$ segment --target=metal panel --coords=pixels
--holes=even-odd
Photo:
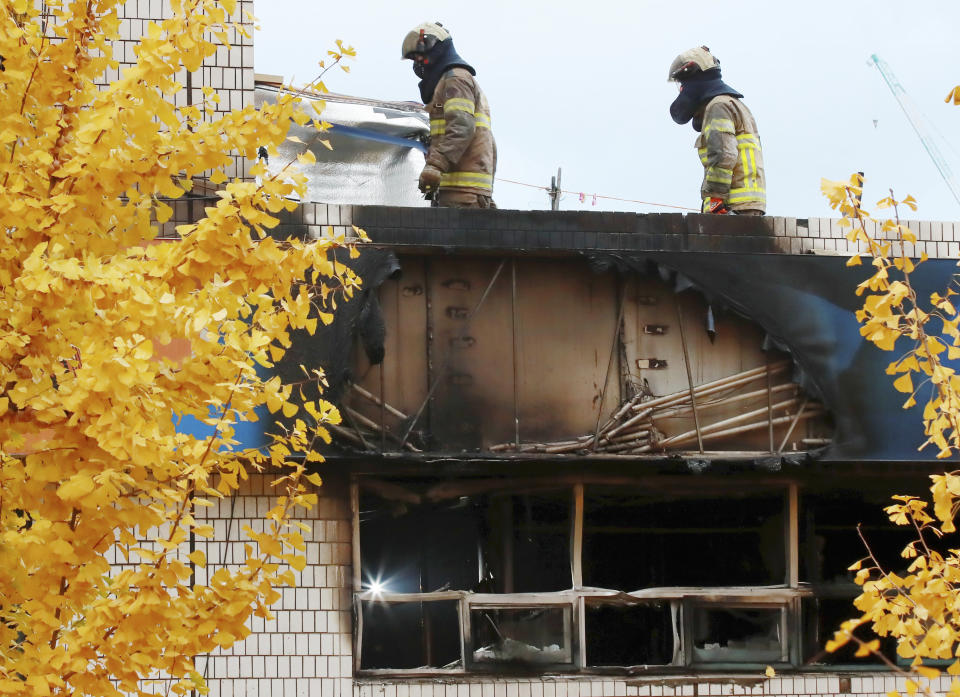
[[[418,138],[430,133],[427,114],[417,104],[381,102],[310,93],[299,94],[305,100],[308,114],[312,103],[325,103],[321,118],[333,125],[333,129],[319,135],[314,126],[291,124],[290,135],[298,137],[302,143],[287,141],[280,146],[278,155],[269,161],[268,170],[275,174],[292,162],[285,174],[303,173],[309,178],[305,200],[328,203],[418,206],[427,205],[416,186],[419,173],[425,161]],[[275,102],[280,91],[275,87],[257,85],[255,92],[255,105]],[[317,162],[307,165],[296,162],[296,156],[305,149],[304,143],[314,155]],[[327,141],[331,147],[327,148],[321,141]]]
[[[620,400],[616,361],[610,375],[606,372],[617,318],[616,279],[612,274],[598,275],[591,273],[583,262],[552,260],[524,260],[518,265],[519,377],[520,432],[522,441],[550,440],[591,433],[595,429],[601,391],[607,383],[603,419],[608,417]]]
[[[512,344],[511,289],[509,269],[500,266],[502,259],[480,258],[445,258],[435,262],[430,280],[433,310],[435,380],[439,382],[433,400],[430,423],[432,433],[445,447],[474,449],[513,438],[513,383],[511,366]],[[498,269],[500,273],[490,286]],[[489,287],[486,298],[479,302]]]
[[[386,333],[384,365],[384,396],[387,403],[409,415],[415,412],[427,392],[426,357],[426,318],[424,260],[420,258],[401,258],[402,275],[399,280],[385,283],[380,288],[381,307],[387,329]],[[375,394],[379,394],[379,377],[372,371],[361,380],[364,387]],[[378,410],[365,412],[379,421]]]

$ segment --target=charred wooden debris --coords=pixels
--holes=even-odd
[[[830,440],[803,436],[799,425],[824,416],[826,412],[820,403],[803,395],[799,386],[787,379],[791,361],[785,360],[747,370],[668,395],[654,396],[646,392],[638,393],[626,401],[594,432],[570,439],[546,442],[509,442],[492,445],[488,450],[495,453],[521,453],[559,455],[636,455],[683,451],[724,451],[723,445],[736,436],[769,431],[769,452],[782,453],[790,445],[804,449],[825,446]],[[419,454],[424,450],[410,440],[412,418],[357,384],[350,384],[350,394],[380,409],[380,423],[365,415],[347,400],[341,406],[343,424],[327,426],[337,438],[362,451],[401,450]],[[692,418],[694,428],[678,428],[678,424],[687,426]],[[774,428],[779,429],[781,436],[774,441]],[[414,439],[422,435],[413,432]]]
[[[786,425],[788,429],[776,449],[771,444],[771,451],[783,452],[800,422],[824,415],[824,409],[820,404],[801,396],[799,386],[791,382],[772,383],[774,377],[782,378],[789,368],[789,361],[785,360],[768,366],[761,366],[658,398],[641,392],[623,403],[616,411],[595,433],[568,440],[545,443],[505,443],[491,446],[492,452],[508,452],[585,455],[592,453],[627,455],[656,453],[671,450],[688,450],[694,447],[721,443],[730,437]],[[712,421],[706,420],[711,412],[724,408],[728,409],[765,398],[768,402],[764,406]],[[663,419],[696,417],[694,429],[671,433],[662,427]],[[757,388],[756,383],[766,380],[767,385]],[[816,445],[824,444],[818,439]]]

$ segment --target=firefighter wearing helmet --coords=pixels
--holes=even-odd
[[[679,83],[680,93],[670,107],[670,113],[675,123],[682,124],[692,121],[693,128],[699,132],[696,145],[705,173],[701,188],[702,212],[714,214],[732,213],[751,215],[763,215],[766,209],[766,186],[761,147],[756,123],[751,112],[742,102],[743,95],[722,82],[719,61],[703,46],[685,51],[675,58],[670,67],[667,79]]]
[[[418,25],[407,34],[402,43],[402,58],[412,60],[414,73],[420,78],[419,90],[430,117],[430,142],[425,165],[419,177],[419,188],[435,205],[472,208],[496,208],[492,196],[497,153],[492,131],[488,103],[475,78],[476,70],[457,54],[450,33],[439,23],[428,22]]]

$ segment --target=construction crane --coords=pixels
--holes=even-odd
[[[933,162],[956,200],[960,205],[960,188],[948,164],[927,132],[924,118],[914,105],[907,93],[886,62],[874,53],[870,59],[877,67]]]

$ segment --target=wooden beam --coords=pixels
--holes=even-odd
[[[797,482],[790,482],[787,493],[788,503],[788,548],[788,562],[787,566],[788,572],[787,584],[791,588],[799,588],[799,494]]]
[[[520,448],[519,417],[519,371],[518,367],[519,339],[516,270],[516,257],[511,259],[511,297],[512,357],[513,381],[514,438],[515,446]]]
[[[623,320],[626,295],[625,290],[626,284],[626,280],[618,286],[619,292],[619,306],[614,335],[609,355],[607,367],[601,391],[595,426],[594,439],[590,450],[596,450],[599,441],[600,433],[600,423],[602,416],[607,389],[613,365],[613,360],[619,346],[620,336]]]
[[[684,361],[688,381],[689,395],[692,408],[696,436],[700,453],[704,453],[703,441],[699,416],[697,405],[695,387],[693,381],[688,349],[684,331],[679,297],[675,296],[675,302],[678,325]]]
[[[572,527],[571,552],[571,571],[573,588],[579,591],[583,586],[583,576],[582,561],[583,539],[584,493],[584,486],[581,482],[573,486],[573,495],[574,499]]]
[[[577,643],[577,649],[574,653],[574,662],[576,667],[581,670],[585,668],[587,664],[586,632],[585,627],[585,598],[581,596],[574,605],[575,616],[574,617],[574,624],[577,629],[578,642]]]
[[[416,493],[398,484],[377,479],[365,478],[359,483],[363,489],[383,499],[393,501],[398,501],[415,505],[420,505],[423,501],[423,497]]]
[[[359,593],[362,589],[362,580],[359,515],[359,486],[355,478],[350,483],[351,516],[352,518],[352,584],[354,593]]]
[[[570,481],[565,483],[556,479],[538,478],[520,478],[514,479],[501,478],[495,479],[444,482],[431,487],[425,494],[426,499],[434,502],[458,497],[497,492],[519,493],[535,491],[563,489],[574,482]]]
[[[355,674],[361,670],[362,660],[363,628],[363,620],[362,603],[357,595],[354,595],[354,616],[355,620],[354,637],[354,670]]]

